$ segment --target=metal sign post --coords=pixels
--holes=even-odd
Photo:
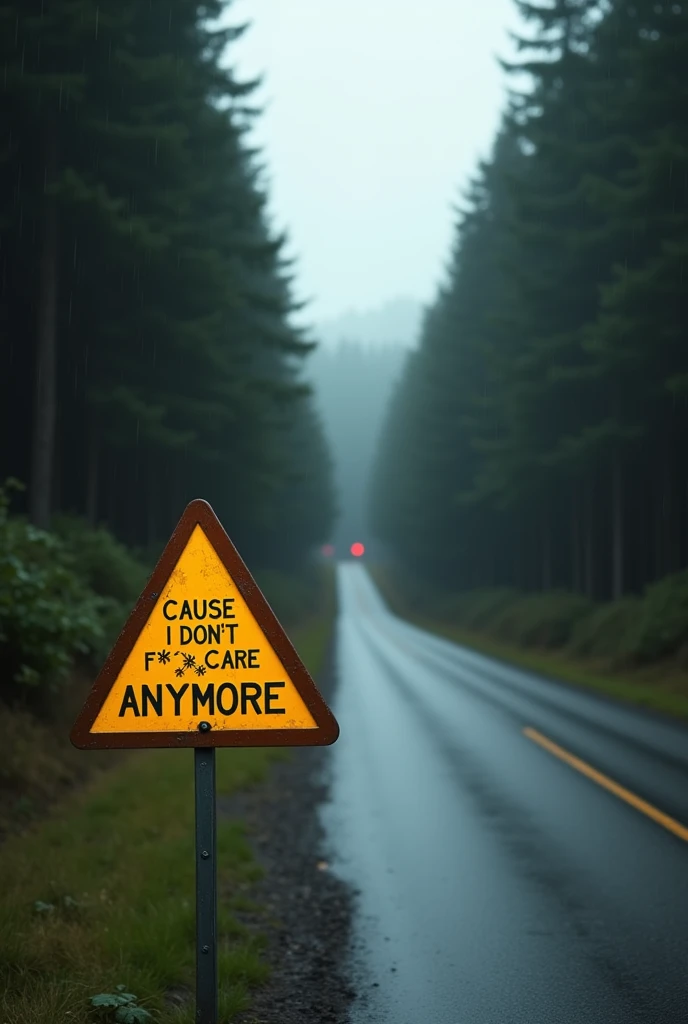
[[[194,748],[195,781],[196,869],[196,1024],[218,1024],[217,879],[216,834],[216,781],[214,748]],[[203,731],[203,726],[209,723],[202,722],[199,727]]]

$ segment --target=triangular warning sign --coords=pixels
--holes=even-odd
[[[71,742],[81,749],[115,748],[316,745],[332,744],[340,734],[338,724],[250,573],[208,503],[197,498],[188,505],[100,673],[72,729]]]

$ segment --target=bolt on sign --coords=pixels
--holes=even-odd
[[[335,719],[234,546],[207,501],[193,500],[187,507],[89,695],[70,735],[74,745],[83,749],[139,747],[325,745],[336,741],[339,730]]]

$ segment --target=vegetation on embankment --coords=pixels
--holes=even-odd
[[[130,1007],[146,1009],[159,1024],[191,1024],[193,1017],[194,924],[193,763],[191,751],[160,750],[122,754],[72,751],[75,772],[95,757],[115,768],[95,775],[23,835],[8,837],[0,849],[0,1019],[3,1024],[53,1024],[64,1019],[77,1024],[147,1019],[143,1017],[116,1017],[116,1007],[93,1008],[91,998],[100,994],[117,995],[118,984],[138,998]],[[240,923],[234,913],[251,907],[246,892],[258,873],[240,824],[220,821],[218,839],[221,1022],[249,1005],[251,987],[264,981],[269,972],[262,956],[262,941]],[[319,672],[331,633],[334,608],[334,584],[331,574],[323,577],[306,620],[288,632],[311,673]],[[218,750],[218,792],[225,793],[261,782],[274,759],[284,756],[278,749]],[[27,769],[47,767],[35,721],[27,715],[24,754]],[[55,745],[55,758],[62,765],[64,750],[54,733],[44,727]]]
[[[392,610],[418,625],[498,659],[523,666],[547,677],[589,687],[631,702],[688,719],[688,573],[679,573],[647,588],[642,597],[595,604],[566,591],[526,594],[504,588],[461,592],[438,591],[399,570],[377,566],[370,571]]]
[[[0,838],[7,832],[20,830],[63,794],[107,761],[100,754],[87,761],[69,744],[69,730],[94,675],[145,582],[149,570],[104,529],[94,529],[75,519],[61,518],[51,533],[34,527],[22,517],[9,515],[8,489],[0,488],[0,750]]]

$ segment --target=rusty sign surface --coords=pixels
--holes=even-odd
[[[287,636],[209,504],[197,498],[187,506],[138,601],[93,686],[71,732],[71,743],[82,749],[243,746],[322,745],[332,744],[339,735],[339,726]]]

